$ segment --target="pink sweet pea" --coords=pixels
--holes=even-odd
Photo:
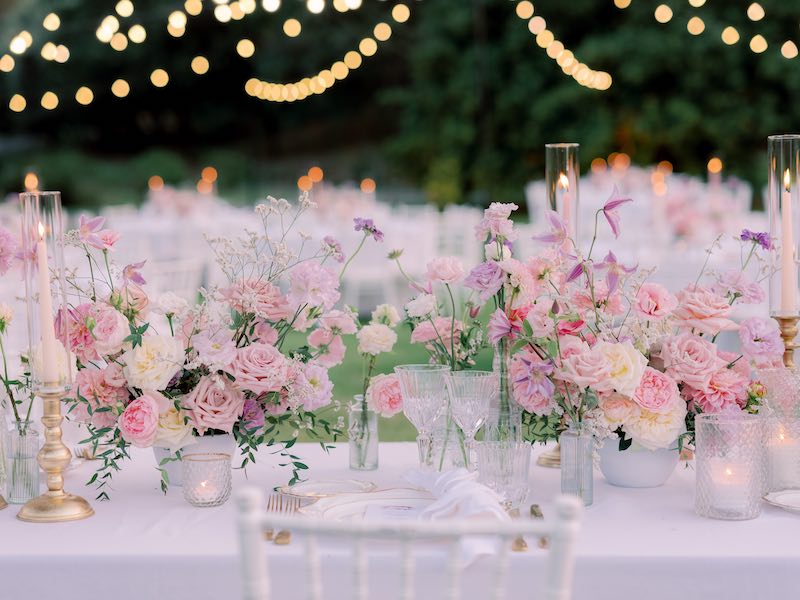
[[[633,199],[620,197],[620,193],[617,187],[615,185],[610,198],[606,202],[602,209],[602,211],[613,233],[615,238],[618,238],[620,233],[619,224],[619,215],[617,211],[618,207],[625,203],[633,201],[631,200]]]

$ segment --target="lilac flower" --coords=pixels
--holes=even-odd
[[[7,229],[0,227],[0,275],[5,275],[8,271],[16,254],[16,241],[14,237]]]
[[[383,240],[384,236],[383,232],[376,227],[373,220],[358,217],[354,219],[354,228],[356,232],[363,231],[367,234],[371,235],[375,240],[379,242]]]
[[[506,274],[497,262],[493,261],[487,261],[474,267],[464,282],[465,286],[478,292],[480,300],[485,303],[489,298],[499,291],[506,279]]]
[[[520,363],[524,368],[518,370],[518,376],[513,380],[515,392],[519,392],[523,393],[525,397],[532,397],[536,395],[548,398],[552,397],[555,389],[555,386],[549,376],[553,373],[554,369],[552,362],[535,362],[524,357],[524,355],[520,355],[518,359]]]
[[[609,296],[615,292],[618,286],[620,277],[623,275],[632,273],[636,271],[637,266],[627,267],[617,262],[617,259],[613,252],[609,251],[602,263],[596,264],[594,268],[601,271],[606,270],[606,280],[608,287],[608,294]]]
[[[146,282],[140,272],[140,270],[144,265],[146,261],[141,261],[141,262],[130,264],[124,267],[123,272],[123,282],[132,282],[139,285],[144,285]]]
[[[339,263],[343,263],[345,259],[345,255],[342,249],[341,243],[332,236],[325,236],[323,239],[323,251]]]
[[[743,241],[750,241],[766,250],[773,250],[774,246],[768,232],[754,232],[747,229],[743,229],[739,238]]]
[[[243,408],[242,421],[247,429],[261,428],[264,425],[265,419],[264,411],[255,399],[246,399]]]
[[[78,233],[79,239],[83,244],[87,244],[101,249],[105,245],[102,239],[99,235],[105,222],[104,218],[99,216],[88,219],[85,215],[81,215],[79,221],[79,226]]]
[[[602,211],[615,237],[618,238],[620,233],[619,222],[620,218],[617,211],[618,207],[625,203],[633,201],[631,198],[626,198],[620,197],[619,189],[615,186],[610,197],[603,206]]]
[[[488,325],[488,336],[490,343],[494,345],[504,338],[513,336],[520,328],[512,323],[502,309],[498,308],[491,316]]]

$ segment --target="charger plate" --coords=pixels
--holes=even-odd
[[[768,493],[762,498],[768,503],[772,505],[794,513],[800,513],[800,489],[787,489]]]
[[[312,504],[300,508],[298,512],[308,516],[342,521],[347,520],[359,520],[364,518],[366,513],[372,508],[383,509],[399,514],[405,511],[418,511],[430,505],[434,500],[433,496],[427,491],[410,488],[395,488],[383,490],[353,494],[343,494],[320,499]]]
[[[344,494],[356,494],[370,492],[376,489],[377,486],[372,482],[350,479],[344,480],[313,480],[301,482],[292,486],[286,485],[275,488],[276,491],[283,495],[305,499],[319,499]]]

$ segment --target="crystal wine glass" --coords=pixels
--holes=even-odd
[[[432,431],[436,423],[445,411],[447,406],[445,375],[450,371],[450,367],[445,365],[413,364],[396,366],[394,370],[398,377],[403,397],[403,411],[405,415],[418,431],[417,441],[419,450],[420,464],[424,468],[432,466]]]
[[[526,498],[528,492],[531,446],[526,442],[480,442],[477,446],[479,481],[495,491],[502,497],[503,507],[507,510],[518,508]]]
[[[446,380],[447,388],[449,393],[451,414],[456,423],[464,432],[468,460],[467,468],[472,468],[472,451],[475,440],[475,435],[484,422],[493,399],[498,390],[498,377],[496,373],[489,371],[472,370],[447,373]]]

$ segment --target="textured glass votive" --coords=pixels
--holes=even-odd
[[[765,442],[767,438],[768,422],[764,416],[736,413],[732,414],[701,414],[696,419],[696,480],[695,511],[701,516],[720,519],[736,520],[753,519],[761,513],[761,500],[766,488],[767,454]]]
[[[800,372],[795,368],[779,367],[775,368],[758,369],[758,378],[766,388],[765,405],[780,419],[800,419]]]
[[[219,506],[227,501],[231,494],[231,459],[230,454],[214,453],[212,454],[193,454],[182,457],[183,477],[183,492],[185,500],[194,506],[201,507]]]
[[[783,419],[773,418],[769,424],[769,431],[766,443],[768,470],[768,491],[776,491],[800,488],[800,420],[794,419]]]

